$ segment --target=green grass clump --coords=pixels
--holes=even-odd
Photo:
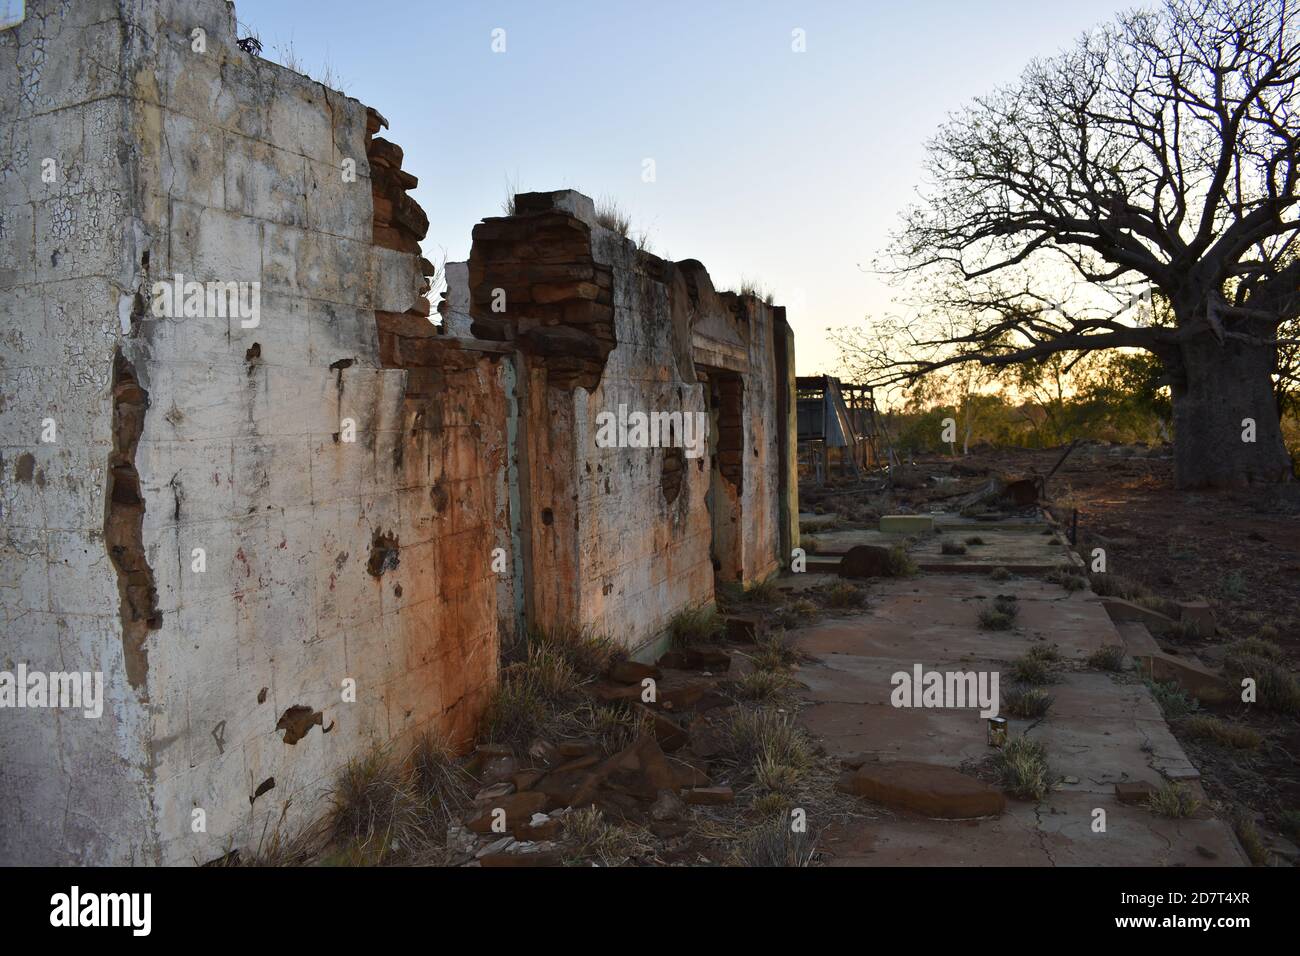
[[[979,536],[966,537],[964,544],[971,546],[981,546],[986,544],[985,540]]]
[[[967,553],[967,548],[963,543],[952,541],[944,541],[941,545],[941,553],[945,555],[963,555]]]
[[[990,573],[990,578],[995,581],[1000,582],[1006,581],[1012,576],[1010,571],[1004,567],[999,566],[992,569]]]
[[[1165,683],[1148,680],[1146,684],[1166,718],[1173,719],[1184,717],[1199,709],[1199,701],[1189,695],[1180,687],[1176,683],[1170,682]]]

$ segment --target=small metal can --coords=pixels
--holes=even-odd
[[[988,746],[1000,748],[1006,744],[1008,737],[1008,720],[1003,717],[996,716],[988,718]]]

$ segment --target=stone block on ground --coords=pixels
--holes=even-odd
[[[1155,786],[1145,780],[1115,783],[1116,796],[1121,803],[1128,804],[1145,804],[1156,790]]]
[[[844,773],[836,785],[836,789],[894,808],[941,819],[967,819],[1001,814],[1007,805],[1004,795],[983,782],[947,767],[914,762],[865,764],[855,770]]]
[[[726,618],[726,636],[728,640],[737,643],[751,644],[755,643],[761,631],[761,616],[754,614],[745,614],[743,615],[731,615]]]
[[[611,667],[608,675],[610,680],[625,685],[640,685],[644,679],[659,679],[662,675],[658,667],[629,660],[617,662]]]
[[[886,533],[914,534],[928,532],[933,530],[933,515],[884,515],[879,518],[879,531]]]
[[[838,570],[840,577],[862,579],[886,576],[888,572],[889,548],[871,545],[858,545],[849,549],[840,560]]]
[[[1174,683],[1187,693],[1204,703],[1219,704],[1231,702],[1237,698],[1237,692],[1231,683],[1204,665],[1190,658],[1180,657],[1162,653],[1135,656],[1134,659],[1140,673],[1154,681],[1161,683]]]

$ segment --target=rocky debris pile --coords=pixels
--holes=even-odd
[[[564,862],[564,817],[577,810],[594,806],[608,819],[643,827],[661,839],[672,840],[688,833],[692,807],[715,807],[733,803],[734,791],[710,769],[709,761],[727,751],[727,740],[717,724],[736,703],[718,688],[732,666],[731,652],[719,644],[671,650],[653,665],[629,661],[615,662],[604,677],[583,687],[593,701],[630,708],[639,718],[635,740],[610,754],[596,740],[534,738],[522,749],[499,743],[479,745],[466,767],[480,785],[471,812],[447,833],[447,848],[465,866],[554,866]],[[752,643],[756,624],[745,617],[729,625],[729,633]]]

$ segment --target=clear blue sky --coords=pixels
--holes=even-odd
[[[466,259],[474,222],[499,213],[509,179],[523,191],[567,188],[617,199],[660,256],[701,259],[719,288],[735,288],[743,277],[755,278],[789,308],[801,375],[834,370],[838,357],[825,338],[825,328],[856,324],[889,310],[894,290],[864,271],[878,254],[920,179],[923,144],[947,115],[972,97],[1015,78],[1029,60],[1067,47],[1084,30],[1137,3],[1114,0],[864,0],[836,2],[566,0],[502,2],[475,0],[243,0],[236,3],[239,20],[257,30],[272,60],[290,46],[306,71],[319,78],[327,63],[344,91],[383,112],[420,185],[415,194],[432,221],[424,246],[431,258]],[[805,30],[807,52],[792,53],[792,29]],[[492,30],[505,29],[506,53],[492,53]],[[643,159],[655,160],[656,182],[642,182]]]

